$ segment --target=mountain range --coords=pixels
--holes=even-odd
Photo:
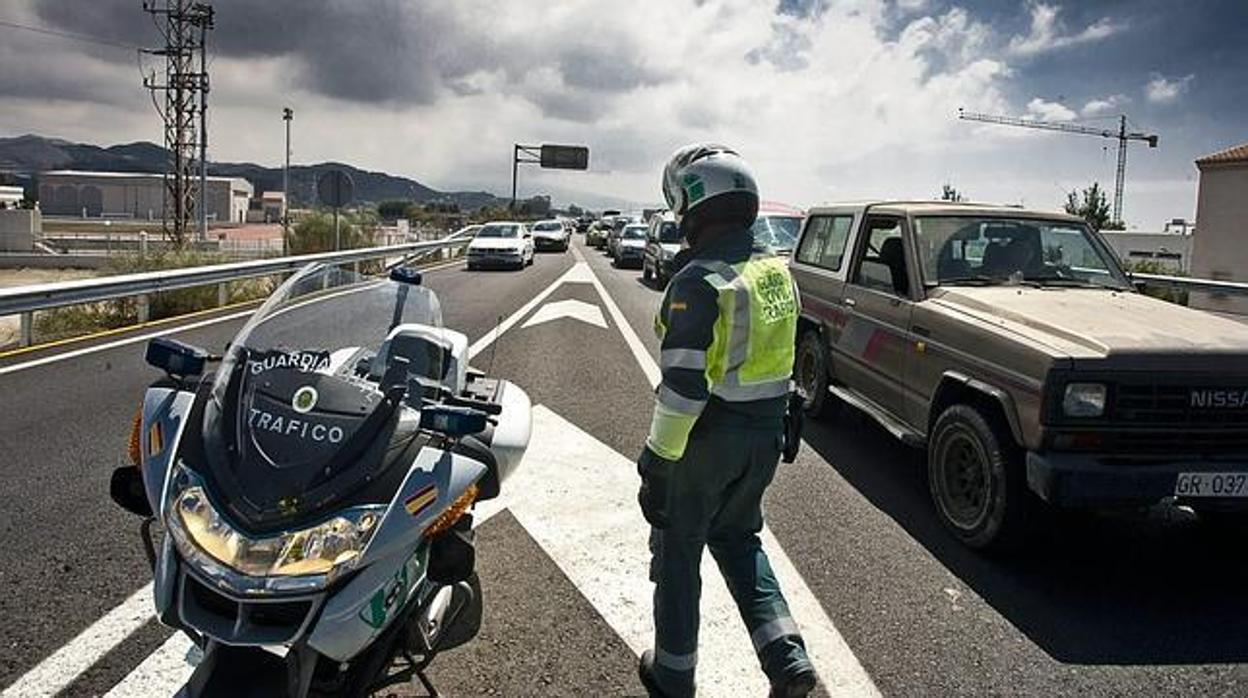
[[[163,172],[167,161],[167,150],[147,141],[103,147],[28,134],[10,138],[0,138],[0,172],[35,178],[39,173],[52,170],[114,171],[119,172]],[[507,201],[485,191],[438,191],[410,178],[395,176],[383,172],[367,171],[342,163],[325,162],[309,165],[292,165],[289,172],[292,205],[302,206],[314,203],[316,180],[324,171],[343,168],[351,177],[355,186],[355,201],[359,203],[375,203],[386,200],[404,199],[422,203],[435,202],[454,202],[462,209],[475,209],[491,205],[505,205]],[[208,166],[208,175],[244,178],[252,184],[257,193],[282,190],[282,167],[273,168],[251,163],[210,162]]]

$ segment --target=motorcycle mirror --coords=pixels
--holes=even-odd
[[[420,415],[420,424],[421,428],[453,436],[462,436],[476,434],[486,430],[488,423],[488,416],[485,412],[471,408],[442,405],[431,405],[423,408]]]
[[[206,350],[168,338],[159,337],[149,340],[145,354],[145,360],[149,365],[163,370],[172,376],[191,377],[202,375],[206,363],[213,357]]]
[[[124,466],[115,469],[112,474],[110,482],[110,496],[116,504],[125,510],[139,516],[147,518],[154,515],[147,497],[140,469],[134,466]]]

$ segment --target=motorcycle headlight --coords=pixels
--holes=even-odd
[[[1107,398],[1107,390],[1106,385],[1098,383],[1071,383],[1066,386],[1062,404],[1063,411],[1066,416],[1086,418],[1103,416],[1105,410]]]
[[[360,507],[343,511],[328,520],[306,529],[285,532],[269,537],[251,537],[234,528],[212,505],[202,485],[197,483],[183,488],[173,499],[168,517],[169,531],[185,556],[193,558],[198,551],[241,574],[258,577],[287,577],[317,575],[335,576],[353,567],[378,527],[385,507],[381,506]]]

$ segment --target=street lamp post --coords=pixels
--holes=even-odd
[[[288,255],[289,235],[289,214],[291,203],[289,181],[291,123],[293,119],[293,110],[288,107],[283,109],[283,119],[285,123],[285,156],[283,172],[283,196],[282,225],[283,229],[282,248],[283,257]]]

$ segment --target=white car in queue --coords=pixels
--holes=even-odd
[[[644,266],[643,260],[647,234],[648,226],[640,223],[631,223],[622,227],[615,245],[615,252],[613,256],[613,265],[617,268],[622,268],[628,266],[635,266],[639,268]]]
[[[487,223],[479,230],[468,245],[467,256],[467,268],[471,270],[488,267],[508,267],[520,269],[533,263],[535,253],[534,248],[533,235],[527,225],[518,222],[502,221]]]
[[[571,235],[569,230],[561,220],[552,219],[536,222],[532,227],[535,248],[539,250],[551,250],[566,251],[569,247]]]

